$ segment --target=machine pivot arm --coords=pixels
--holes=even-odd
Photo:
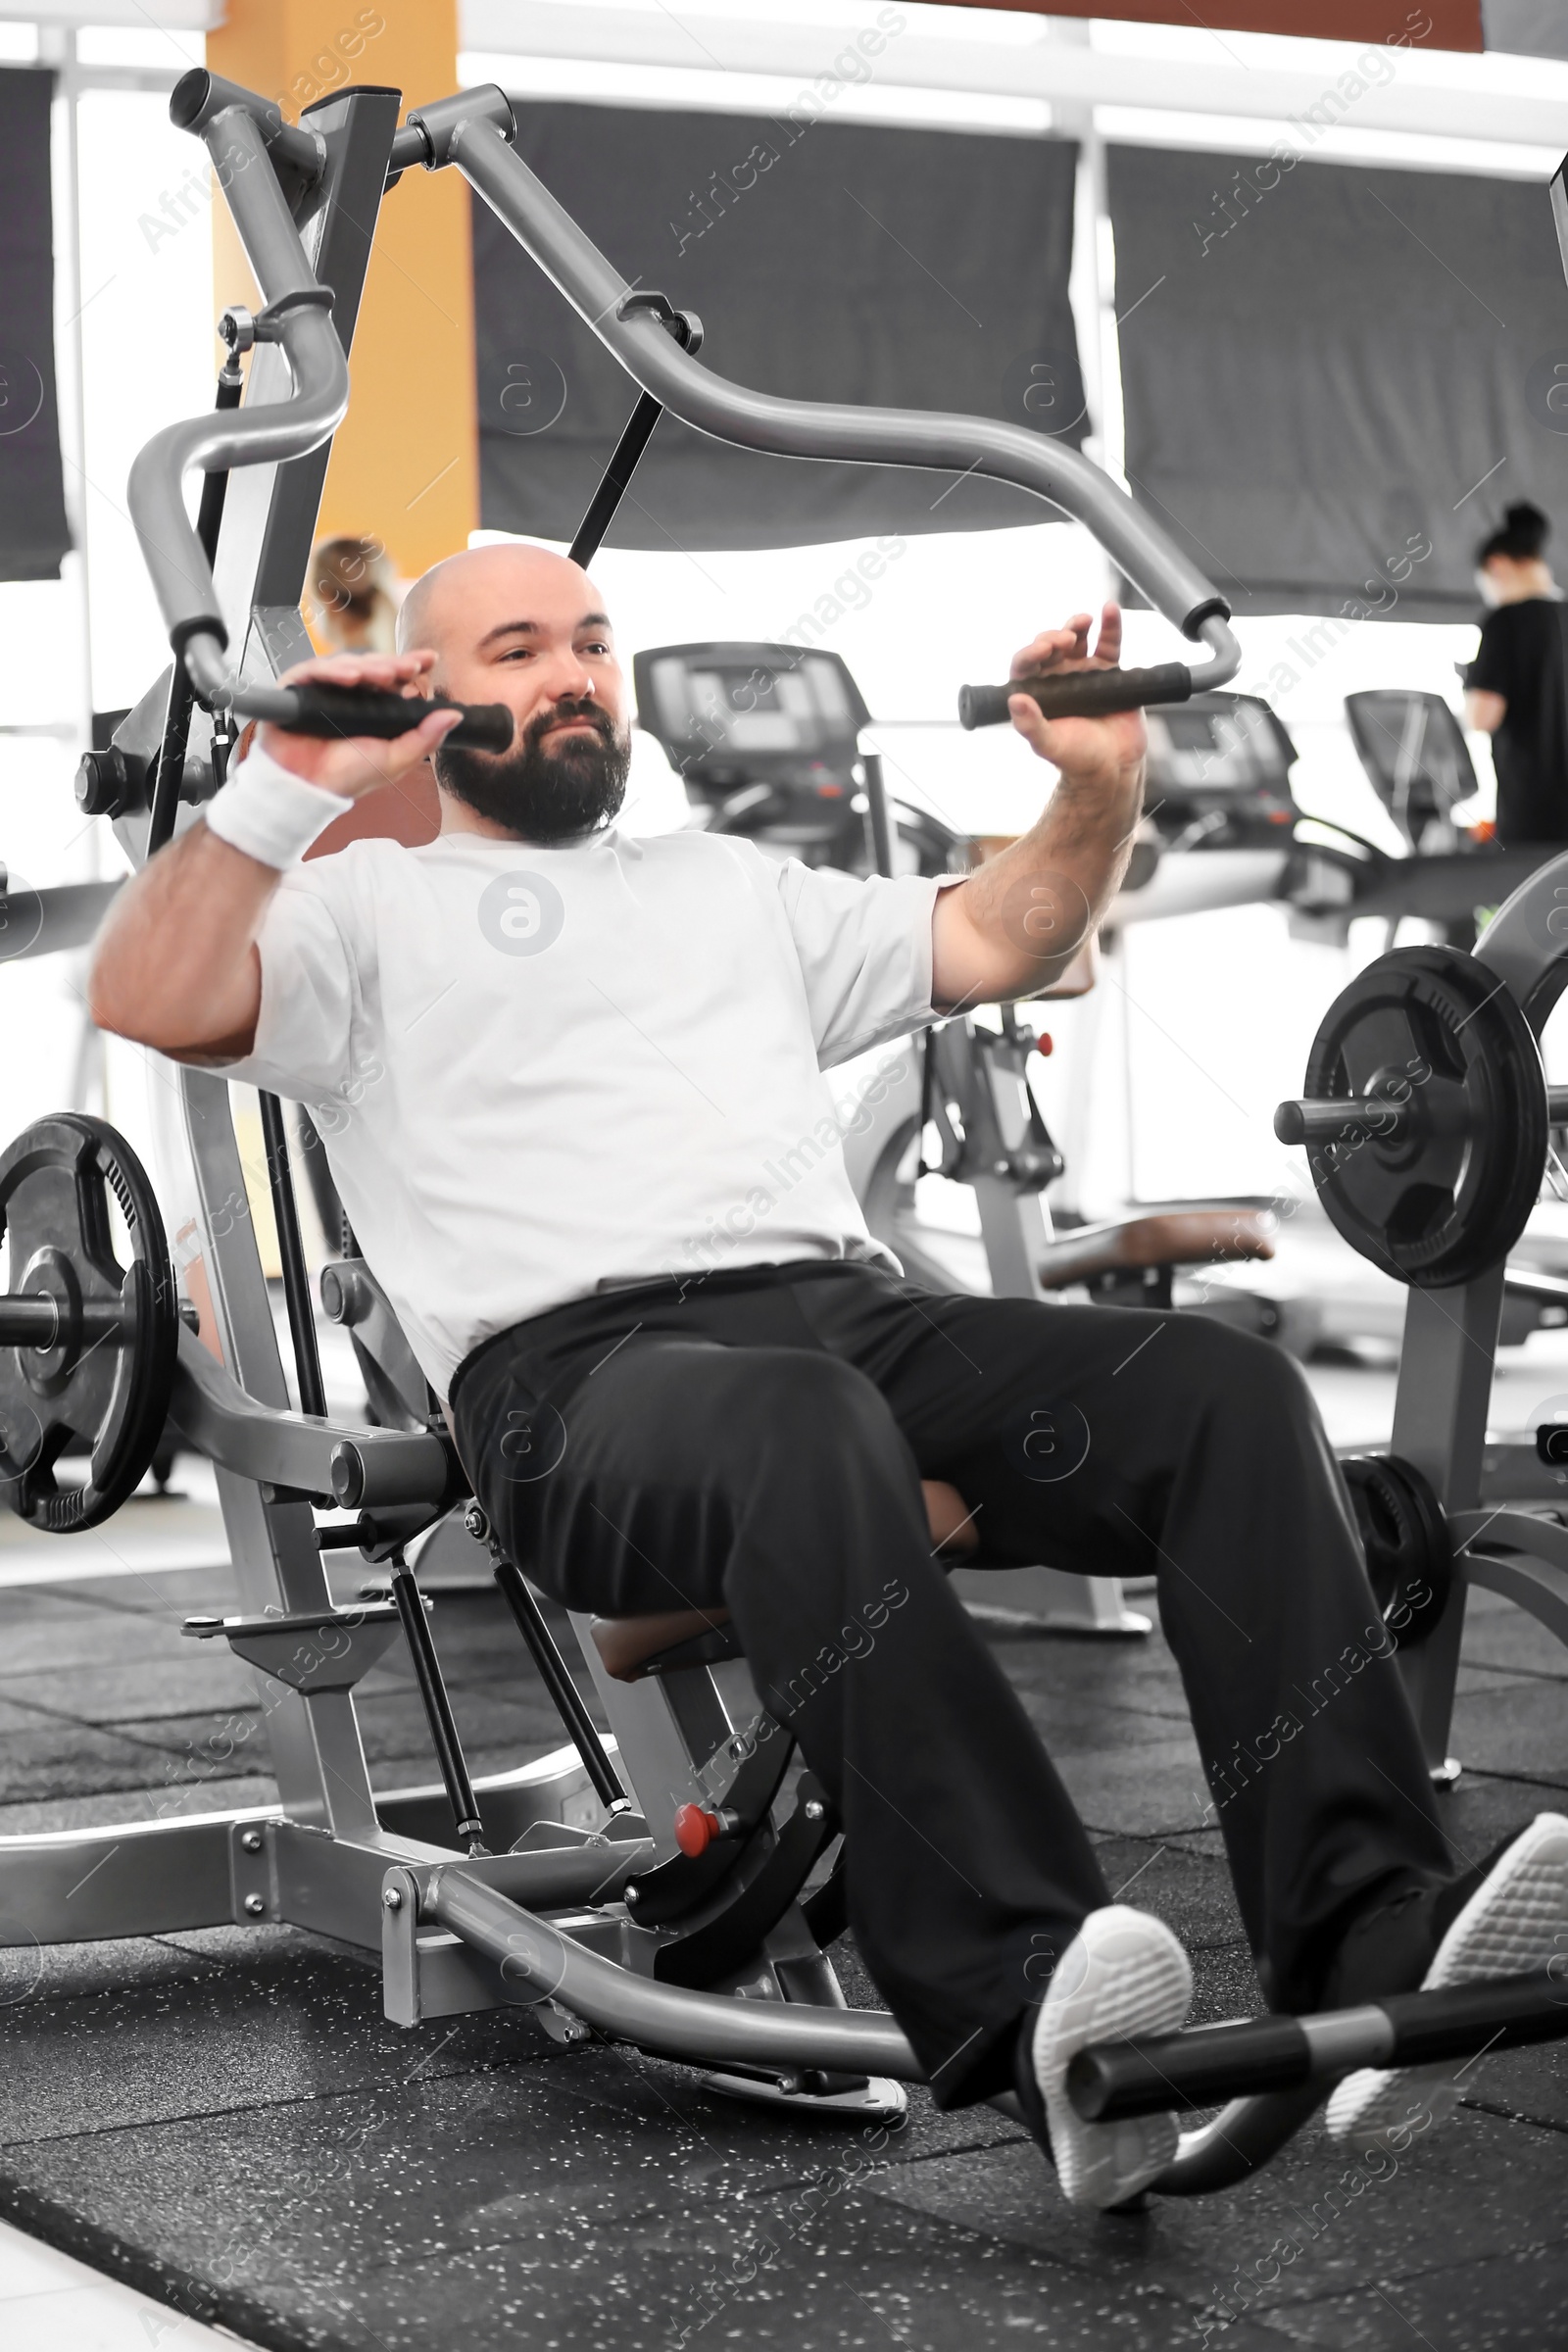
[[[342,1427],[260,1404],[249,1396],[189,1330],[182,1326],[170,1415],[190,1443],[229,1469],[264,1484],[338,1500],[347,1507],[366,1508],[408,1502],[428,1502],[433,1512],[454,1486],[452,1466],[442,1441],[433,1435]]]
[[[924,2077],[905,2034],[887,2013],[741,1998],[685,1990],[622,1969],[506,1897],[459,1863],[438,1867],[423,1885],[421,1912],[496,1962],[516,1995],[550,1997],[611,2037],[659,2054],[710,2065],[815,2067],[917,2082]]]
[[[346,412],[350,382],[344,353],[331,318],[332,291],[317,282],[272,162],[275,155],[292,161],[301,140],[314,160],[318,152],[313,134],[271,123],[266,103],[199,71],[175,87],[172,119],[200,131],[245,246],[266,306],[235,340],[277,343],[288,365],[294,392],[289,400],[210,413],[167,428],[148,441],[131,467],[126,494],[130,513],[171,640],[202,700],[215,708],[233,700],[223,655],[228,642],[209,561],[184,507],[183,477],[193,467],[212,472],[300,458],[330,436]]]
[[[514,151],[501,92],[482,89],[420,111],[410,120],[423,126],[430,148],[429,166],[454,163],[643,390],[683,420],[720,440],[776,454],[983,474],[1026,488],[1086,526],[1162,613],[1192,640],[1207,643],[1214,659],[1191,678],[1190,691],[1223,685],[1240,665],[1240,649],[1228,626],[1229,605],[1215,587],[1101,468],[1068,447],[1002,421],[951,414],[796,401],[753,390],[717,376],[676,343]]]

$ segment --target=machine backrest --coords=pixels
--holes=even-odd
[[[1401,690],[1370,690],[1347,696],[1345,707],[1352,740],[1372,786],[1410,848],[1418,852],[1433,825],[1446,826],[1454,807],[1478,791],[1477,779],[1464,735],[1451,709],[1441,695]],[[1446,838],[1425,844],[1430,849],[1452,846]]]

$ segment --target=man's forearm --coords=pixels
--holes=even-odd
[[[219,839],[200,821],[146,865],[118,896],[95,948],[89,979],[89,1007],[97,1026],[172,1054],[243,1053],[252,1040],[260,1004],[260,963],[254,942],[281,873]]]
[[[935,973],[939,1001],[950,1007],[1005,1001],[1049,987],[1096,931],[1125,873],[1142,809],[1144,763],[1142,758],[1109,775],[1077,776],[1064,770],[1045,812],[1033,828],[968,877],[962,888],[942,893],[934,920]]]

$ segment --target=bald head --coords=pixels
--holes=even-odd
[[[436,652],[438,685],[449,644],[479,641],[488,631],[509,621],[543,621],[546,615],[606,621],[602,602],[584,570],[564,557],[526,543],[506,543],[465,551],[436,564],[416,582],[406,598],[399,616],[397,639],[399,652],[426,649]]]

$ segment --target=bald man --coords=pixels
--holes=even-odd
[[[1174,2150],[1174,2118],[1088,2127],[1064,2096],[1066,2063],[1086,2040],[1177,2026],[1190,1996],[1188,1958],[1159,1920],[1111,1900],[1092,1845],[1014,1693],[933,1560],[921,1478],[957,1487],[991,1562],[1159,1577],[1162,1625],[1182,1670],[1246,1924],[1268,1996],[1298,2010],[1497,1965],[1544,1966],[1568,1907],[1568,1822],[1543,1815],[1487,1878],[1456,1878],[1337,1469],[1304,1385],[1284,1352],[1200,1318],[920,1294],[869,1235],[847,1178],[823,1070],[956,1007],[1029,994],[1058,971],[1118,884],[1141,808],[1143,717],[1045,721],[1027,695],[1011,701],[1013,727],[1060,775],[1034,830],[970,878],[866,880],[771,861],[747,841],[691,831],[634,841],[615,828],[629,761],[626,693],[602,597],[573,564],[514,545],[455,557],[425,576],[404,607],[398,657],[333,658],[292,673],[511,707],[514,745],[496,758],[445,745],[453,714],[433,711],[398,741],[318,741],[270,728],[199,818],[120,895],[94,956],[91,1005],[99,1025],[311,1104],[355,1231],[453,1425],[463,1463],[509,1555],[568,1607],[613,1615],[729,1608],[764,1702],[793,1730],[846,1828],[851,1919],[867,1965],[949,2107],[1014,2089],[1070,2200],[1108,2207],[1137,2194]],[[353,798],[430,758],[441,796],[441,835],[420,850],[372,839],[301,866],[302,851]],[[1446,2094],[1370,2073],[1341,2087],[1330,2127],[1375,2146]],[[1012,675],[1115,662],[1120,615],[1106,607],[1093,653],[1087,614],[1024,647]]]

